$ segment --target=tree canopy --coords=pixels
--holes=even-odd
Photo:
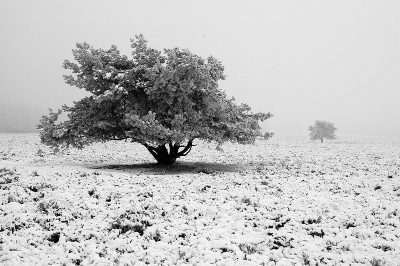
[[[65,105],[55,113],[50,108],[50,114],[41,118],[39,126],[41,141],[57,150],[70,147],[82,148],[94,142],[113,140],[127,140],[143,144],[159,163],[172,164],[178,158],[186,155],[192,147],[194,139],[201,139],[218,142],[233,141],[244,144],[253,143],[257,136],[261,135],[259,123],[271,117],[270,113],[253,113],[248,105],[235,103],[234,99],[227,99],[226,94],[218,88],[218,81],[225,79],[224,68],[221,62],[211,56],[206,60],[185,49],[164,49],[164,53],[147,46],[147,42],[141,34],[131,40],[132,60],[121,54],[114,44],[109,50],[96,49],[86,43],[78,43],[73,51],[74,58],[77,62],[64,61],[63,68],[72,71],[72,75],[64,75],[65,83],[88,91],[92,95],[77,101],[71,108]],[[66,121],[56,123],[62,111],[66,112],[68,117]],[[268,132],[266,136],[273,136]]]
[[[310,134],[311,140],[320,140],[322,144],[324,138],[329,139],[336,139],[335,132],[338,129],[333,125],[334,124],[329,122],[318,120],[317,120],[314,125],[309,127]]]

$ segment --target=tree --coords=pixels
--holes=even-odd
[[[227,99],[225,93],[218,88],[218,80],[225,80],[224,69],[220,61],[211,56],[205,60],[185,49],[164,49],[164,53],[148,47],[145,39],[140,35],[131,40],[132,59],[122,55],[114,44],[109,50],[96,49],[86,43],[77,44],[73,52],[76,63],[65,60],[63,66],[66,70],[71,70],[74,75],[64,75],[66,84],[87,90],[92,95],[74,103],[72,107],[63,105],[61,110],[54,112],[50,109],[50,115],[42,117],[37,127],[40,131],[41,142],[50,146],[56,151],[70,147],[82,148],[92,143],[113,140],[128,140],[142,144],[160,164],[174,164],[176,159],[189,153],[195,139],[214,141],[220,144],[226,141],[233,141],[243,144],[253,143],[257,136],[261,135],[259,123],[271,117],[270,113],[252,113],[250,107],[245,104],[237,105],[233,99]],[[69,115],[67,121],[56,123],[63,110]]]
[[[336,139],[335,132],[338,129],[334,127],[333,123],[328,122],[319,120],[317,120],[314,125],[309,127],[311,140],[321,140],[321,144],[322,143],[324,138],[331,139]]]

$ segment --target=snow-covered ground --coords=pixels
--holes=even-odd
[[[400,265],[400,139],[357,137],[340,137],[336,140],[323,143],[309,141],[306,137],[275,137],[267,141],[259,140],[252,146],[225,144],[223,153],[215,150],[215,145],[198,141],[190,154],[172,167],[162,168],[154,165],[151,155],[140,145],[122,142],[112,142],[92,146],[82,150],[73,150],[61,155],[54,155],[40,143],[37,134],[0,134],[0,265]]]

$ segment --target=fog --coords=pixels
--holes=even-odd
[[[400,1],[251,1],[208,1],[2,1],[0,5],[0,59],[0,132],[35,132],[41,115],[48,113],[48,107],[57,110],[63,104],[70,105],[87,94],[83,91],[65,84],[62,75],[71,73],[61,67],[65,59],[73,60],[72,50],[77,42],[86,42],[97,48],[107,49],[113,44],[117,45],[123,55],[131,56],[130,39],[139,34],[144,34],[149,46],[158,49],[180,47],[204,57],[211,55],[223,62],[227,79],[220,83],[220,88],[239,102],[248,103],[254,111],[272,112],[274,116],[262,124],[263,131],[271,131],[278,135],[307,135],[309,126],[317,119],[332,122],[338,128],[337,135],[359,135],[400,136]]]

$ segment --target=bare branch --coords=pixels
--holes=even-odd
[[[125,137],[121,138],[107,138],[107,140],[125,140],[131,138],[129,137]]]
[[[146,143],[141,143],[142,145],[146,147],[146,148],[152,155],[157,161],[159,156],[159,154],[158,156],[157,150],[153,147],[150,146]]]
[[[193,139],[190,139],[185,147],[182,151],[178,152],[177,156],[179,157],[182,156],[186,156],[190,151],[193,145],[193,143],[192,145]]]

